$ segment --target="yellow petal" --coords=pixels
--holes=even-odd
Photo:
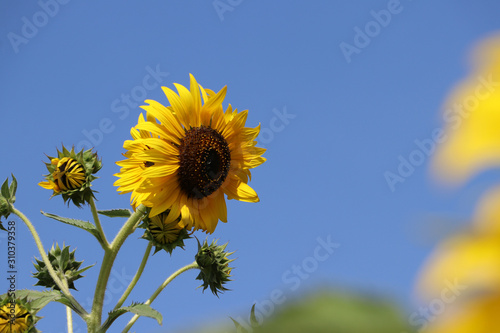
[[[458,183],[464,181],[475,173],[487,168],[500,166],[500,38],[498,37],[489,41],[480,48],[480,56],[476,70],[455,89],[446,105],[444,118],[447,123],[443,140],[445,140],[438,148],[433,166],[440,178],[446,181]]]
[[[439,314],[437,313],[432,316],[432,320],[424,320],[423,314],[416,318],[423,326],[424,330],[419,330],[419,332],[426,333],[487,333],[500,332],[500,320],[498,320],[498,313],[500,313],[500,294],[496,293],[491,295],[483,295],[474,299],[469,299],[463,300],[463,295],[454,295],[453,290],[447,294],[449,298],[445,299],[437,299],[436,304],[440,301],[442,305],[439,309],[443,309]]]
[[[234,199],[246,202],[260,202],[257,194],[250,186],[243,182],[237,177],[231,177],[232,179],[226,181],[222,186],[229,200],[230,199]]]
[[[439,295],[447,281],[452,282],[457,281],[461,284],[466,285],[471,289],[495,289],[500,291],[500,242],[498,237],[493,237],[489,235],[466,234],[464,235],[458,235],[442,243],[430,258],[423,270],[419,279],[418,289],[421,295],[425,295],[431,298]]]
[[[500,243],[500,187],[498,187],[486,194],[481,200],[476,212],[474,220],[475,222],[474,226],[475,230],[479,233],[494,235],[498,237]]]

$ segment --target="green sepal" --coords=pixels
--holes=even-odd
[[[132,214],[132,212],[128,209],[113,209],[109,210],[98,210],[97,213],[109,217],[122,217],[127,218],[131,216]]]
[[[0,223],[0,230],[3,230],[7,232],[8,231],[3,225],[1,220]]]
[[[7,178],[2,185],[0,189],[0,193],[3,197],[7,199],[7,200],[10,199],[10,193],[9,189],[8,178]]]
[[[108,313],[108,317],[104,323],[101,327],[100,331],[105,332],[118,317],[128,312],[134,313],[139,316],[148,317],[157,320],[158,324],[162,326],[162,321],[163,319],[161,313],[154,309],[149,305],[141,303],[133,303],[131,306],[121,307],[112,311]]]
[[[41,213],[45,216],[64,223],[67,224],[80,228],[87,231],[97,238],[96,239],[101,243],[103,242],[103,241],[99,232],[95,225],[87,221],[63,217],[54,214],[48,213],[41,211]]]
[[[17,188],[17,181],[13,174],[11,174],[13,179],[9,187],[9,182],[8,177],[4,182],[0,188],[0,217],[4,217],[7,218],[12,212],[12,204],[15,202],[16,198],[15,196]]]
[[[11,174],[12,178],[12,181],[9,187],[10,198],[10,202],[13,203],[14,203],[16,199],[15,195],[17,190],[17,180],[13,174]]]
[[[67,265],[68,265],[70,256],[69,251],[69,246],[67,247],[63,247],[63,248],[58,259],[59,267],[62,271],[66,271]]]

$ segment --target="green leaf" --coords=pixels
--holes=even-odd
[[[125,217],[127,218],[131,216],[132,214],[132,212],[128,209],[113,209],[109,210],[100,210],[96,211],[100,214],[103,215],[110,217]]]
[[[149,305],[144,304],[140,303],[133,303],[131,306],[123,307],[114,310],[108,313],[108,317],[102,326],[100,331],[105,332],[118,317],[128,312],[130,312],[140,316],[149,317],[157,320],[158,324],[162,326],[162,314],[155,310]]]
[[[251,327],[255,328],[259,326],[258,320],[257,319],[255,315],[255,305],[257,304],[254,304],[251,309],[250,320]],[[230,318],[233,322],[236,328],[236,332],[239,333],[248,333],[248,330],[243,327],[240,323],[231,317]]]
[[[230,318],[233,322],[236,328],[236,332],[239,333],[248,333],[248,331],[237,321],[231,317]]]
[[[8,177],[4,182],[1,187],[0,192],[3,197],[9,201],[10,197],[10,193],[8,183]]]
[[[9,188],[10,196],[10,202],[13,203],[15,202],[15,196],[17,189],[17,181],[14,175],[12,173],[11,175],[13,179],[11,183]]]
[[[59,301],[62,296],[63,296],[61,292],[56,290],[45,291],[41,291],[22,289],[24,290],[16,290],[16,298],[26,298],[26,301],[29,302],[32,309],[37,312],[44,307],[49,303],[55,301]],[[0,296],[3,299],[6,294]]]
[[[306,332],[311,333],[333,332],[352,333],[389,333],[416,332],[416,326],[410,327],[407,317],[398,304],[393,303],[388,299],[360,293],[337,292],[325,289],[301,298],[297,298],[282,305],[276,307],[274,312],[262,322],[261,326],[254,328],[253,333],[273,333],[277,332],[298,333]]]
[[[91,223],[87,221],[83,221],[81,220],[62,217],[58,216],[54,214],[48,213],[41,211],[43,215],[61,222],[78,227],[89,232],[96,237],[96,238],[101,244],[102,240],[101,237],[96,227]]]
[[[2,230],[7,231],[7,230],[3,225],[1,221],[0,222],[0,230]]]
[[[255,312],[255,305],[257,304],[254,304],[251,309],[250,320],[252,327],[258,327],[259,325],[259,323],[256,317]]]

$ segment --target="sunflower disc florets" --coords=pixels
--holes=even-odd
[[[180,217],[179,215],[176,217],[169,213],[172,211],[168,210],[153,217],[146,217],[140,227],[146,229],[142,238],[151,241],[155,248],[155,253],[163,249],[164,250],[171,254],[176,247],[184,248],[184,240],[190,238],[187,229],[179,225]]]
[[[48,258],[57,274],[62,280],[66,280],[69,288],[76,289],[73,282],[82,277],[81,273],[82,273],[94,265],[81,269],[79,269],[83,261],[75,261],[75,249],[71,253],[69,250],[69,246],[65,246],[61,249],[57,243],[56,243],[48,253]],[[37,272],[32,275],[39,281],[34,285],[37,285],[55,289],[56,290],[61,290],[59,288],[52,278],[44,262],[35,258],[36,262],[34,266]]]
[[[198,252],[195,257],[196,262],[199,266],[200,272],[196,279],[203,281],[202,287],[204,292],[209,286],[213,294],[217,296],[217,292],[223,292],[227,290],[224,286],[229,280],[232,268],[228,264],[235,260],[227,258],[235,252],[225,252],[225,248],[227,247],[227,243],[223,245],[217,245],[217,241],[215,240],[209,245],[207,241],[205,240],[202,246],[198,241]]]
[[[74,148],[69,151],[63,146],[61,151],[58,150],[58,157],[52,157],[48,156],[50,163],[45,163],[49,174],[45,176],[46,181],[38,183],[40,186],[47,189],[53,190],[53,196],[61,194],[65,202],[71,200],[78,208],[83,204],[88,203],[92,196],[94,198],[93,191],[90,189],[92,181],[99,178],[93,175],[102,168],[102,164],[96,153],[91,149],[75,153]]]
[[[29,302],[21,298],[13,299],[7,297],[0,300],[0,332],[13,333],[34,333],[39,332],[35,327],[36,322],[41,318],[36,316],[35,317],[36,310],[32,309]]]

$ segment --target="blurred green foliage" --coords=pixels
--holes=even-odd
[[[354,293],[337,292],[330,290],[323,290],[295,299],[277,307],[269,317],[264,318],[256,307],[255,315],[261,326],[250,328],[250,312],[244,315],[246,322],[238,321],[242,328],[231,327],[196,330],[196,332],[239,333],[251,332],[258,333],[416,333],[416,329],[408,326],[408,317],[397,304],[383,298]]]

